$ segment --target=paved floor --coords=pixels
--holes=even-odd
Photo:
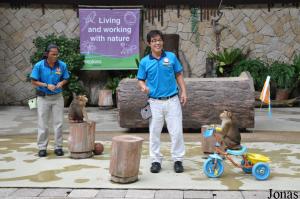
[[[71,198],[88,198],[111,199],[119,199],[123,198],[130,199],[255,199],[267,199],[270,195],[269,191],[208,191],[186,190],[150,190],[128,189],[113,189],[115,190],[107,189],[75,189],[47,188],[43,189],[37,188],[23,188],[19,189],[15,188],[5,188],[7,189],[0,188],[0,198],[11,199],[21,198],[24,199],[48,199],[50,198],[54,199]],[[300,193],[294,192],[298,195]]]
[[[23,186],[6,186],[0,185],[0,198],[226,198],[267,198],[269,195],[269,189],[262,190],[245,188],[231,189],[236,191],[225,191],[217,186],[219,179],[213,179],[213,184],[204,190],[199,187],[190,187],[189,189],[172,186],[165,188],[153,184],[152,188],[139,188],[139,186],[128,188],[120,186],[113,188],[94,188],[86,189],[70,187],[60,188],[49,188],[49,186],[41,186],[38,188],[24,184]],[[272,119],[268,118],[265,110],[256,109],[255,120],[255,128],[251,130],[255,133],[243,133],[242,138],[245,143],[251,147],[254,145],[261,146],[269,144],[277,145],[287,149],[296,148],[300,142],[300,108],[277,108],[273,110],[273,115]],[[29,111],[27,107],[0,107],[0,140],[22,138],[31,144],[36,130],[36,115],[35,111]],[[116,110],[98,110],[98,108],[88,108],[88,113],[91,118],[97,121],[96,136],[96,140],[109,142],[113,136],[128,133],[126,129],[121,129],[116,121],[117,115]],[[276,156],[279,163],[280,157],[284,157],[283,161],[275,167],[282,173],[286,173],[283,177],[287,177],[289,172],[294,174],[296,181],[300,179],[299,174],[300,157],[299,156],[300,152],[287,151],[281,149],[282,155]],[[170,168],[165,168],[165,171],[155,176],[158,179],[169,179],[175,184],[185,180],[177,177],[167,170],[172,171],[170,162]],[[199,133],[185,133],[185,141],[195,145],[199,139]],[[2,174],[8,171],[4,164],[14,162],[9,158],[0,158],[0,182]],[[295,162],[292,168],[282,171],[281,168],[287,166],[287,160]],[[140,132],[130,133],[145,138],[146,143],[149,134]],[[163,133],[161,138],[167,146],[169,141],[168,133]],[[145,175],[146,169],[148,173],[148,164],[144,163],[147,167],[142,176],[142,180],[145,177],[153,178],[154,174]],[[40,162],[42,167],[49,166],[47,163],[32,158],[31,161]],[[35,157],[35,147],[28,145],[31,151],[31,157]],[[258,181],[246,179],[250,185],[257,186]],[[289,185],[299,184],[288,180],[285,183],[281,178],[280,182]],[[293,188],[295,194],[300,195],[300,190],[297,186]],[[238,174],[234,180],[246,180]],[[235,183],[226,178],[223,183]],[[277,183],[273,178],[268,184]],[[57,158],[51,156],[49,163]],[[68,129],[67,124],[63,130],[67,133]],[[170,187],[176,187],[176,190],[170,190]],[[20,155],[17,150],[12,153]],[[0,144],[0,150],[3,149],[3,144]],[[232,174],[237,174],[234,169]],[[5,153],[0,151],[1,156]],[[274,186],[277,191],[278,187]],[[59,162],[54,164],[60,164]]]

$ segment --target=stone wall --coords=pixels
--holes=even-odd
[[[222,31],[220,44],[221,48],[241,48],[245,51],[250,50],[250,57],[260,58],[266,61],[273,60],[278,60],[290,62],[295,54],[300,53],[300,10],[296,8],[272,8],[269,13],[267,8],[239,8],[235,9],[223,9],[224,14],[219,23],[226,28]],[[176,33],[180,35],[180,44],[179,49],[182,50],[189,63],[193,77],[201,77],[205,72],[205,65],[207,53],[216,49],[216,40],[211,23],[207,21],[199,22],[198,29],[200,36],[199,43],[197,48],[195,36],[191,31],[191,15],[189,9],[184,9],[180,11],[181,17],[177,19],[177,9],[168,9],[164,16],[164,26],[160,27],[160,22],[155,21],[154,24],[145,21],[144,34],[148,31],[155,28],[160,29],[166,33]]]
[[[6,4],[0,4],[0,95],[0,104],[16,104],[25,103],[24,99],[34,95],[33,89],[30,83],[26,81],[26,75],[31,69],[30,57],[33,53],[35,49],[32,40],[39,36],[44,36],[52,33],[69,37],[79,37],[79,21],[76,10],[71,7],[53,6],[45,6],[45,14],[43,14],[40,5],[19,9],[12,9]],[[295,53],[299,53],[300,45],[300,10],[295,8],[272,8],[270,12],[265,8],[238,8],[234,9],[224,9],[224,14],[219,23],[226,27],[221,34],[221,48],[228,48],[233,47],[237,48],[250,49],[250,56],[260,58],[264,60],[279,60],[290,62]],[[177,10],[169,7],[164,14],[164,24],[162,27],[156,18],[153,24],[145,20],[143,29],[144,33],[143,37],[144,39],[147,32],[152,29],[159,29],[166,33],[175,33],[180,35],[179,49],[183,54],[190,68],[192,77],[201,77],[205,72],[205,60],[208,52],[216,49],[215,38],[210,22],[206,21],[200,22],[198,31],[200,35],[198,46],[196,44],[195,34],[191,32],[191,16],[189,8],[181,8],[180,13],[181,17],[177,18]],[[100,76],[103,78],[104,72],[99,72]],[[98,96],[94,92],[93,96]],[[96,104],[96,100],[91,104]]]
[[[26,74],[31,71],[31,67],[30,56],[35,52],[33,41],[36,37],[48,35],[52,33],[60,35],[65,35],[68,37],[74,37],[79,36],[79,20],[76,13],[72,8],[54,7],[46,7],[44,16],[40,6],[32,6],[28,8],[16,9],[12,9],[6,4],[0,4],[0,75],[0,104],[21,104],[26,102],[25,99],[34,95],[33,88],[29,82],[26,82]]]

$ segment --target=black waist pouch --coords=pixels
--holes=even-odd
[[[36,90],[36,95],[38,96],[42,96],[42,97],[47,95],[42,91],[38,90]]]

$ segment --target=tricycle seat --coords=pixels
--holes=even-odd
[[[242,146],[242,148],[238,150],[234,150],[228,149],[225,151],[229,154],[239,156],[245,154],[247,150],[247,147],[242,145],[241,148]]]

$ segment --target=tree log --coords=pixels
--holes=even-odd
[[[90,124],[86,122],[78,123],[71,123],[70,121],[69,126],[70,131],[69,133],[68,142],[68,146],[70,153],[70,157],[76,159],[88,158],[92,156],[93,156],[94,145],[95,141],[95,121]]]
[[[238,77],[216,78],[185,78],[187,90],[188,100],[187,104],[183,108],[183,128],[201,128],[202,125],[209,124],[217,124],[221,122],[219,115],[225,108],[232,112],[236,119],[237,124],[239,128],[254,128],[254,109],[255,103],[253,79],[249,73],[244,72]],[[117,91],[118,107],[119,117],[118,117],[120,126],[124,128],[143,128],[148,127],[148,120],[143,120],[140,114],[140,109],[145,106],[148,98],[146,94],[142,93],[137,86],[137,80],[133,79],[123,79],[119,84]]]
[[[143,138],[127,135],[123,135],[121,136],[117,136],[113,137],[112,142],[112,149],[110,162],[110,166],[109,170],[111,175],[111,181],[119,183],[128,183],[136,181],[138,178],[139,169],[142,146]]]

